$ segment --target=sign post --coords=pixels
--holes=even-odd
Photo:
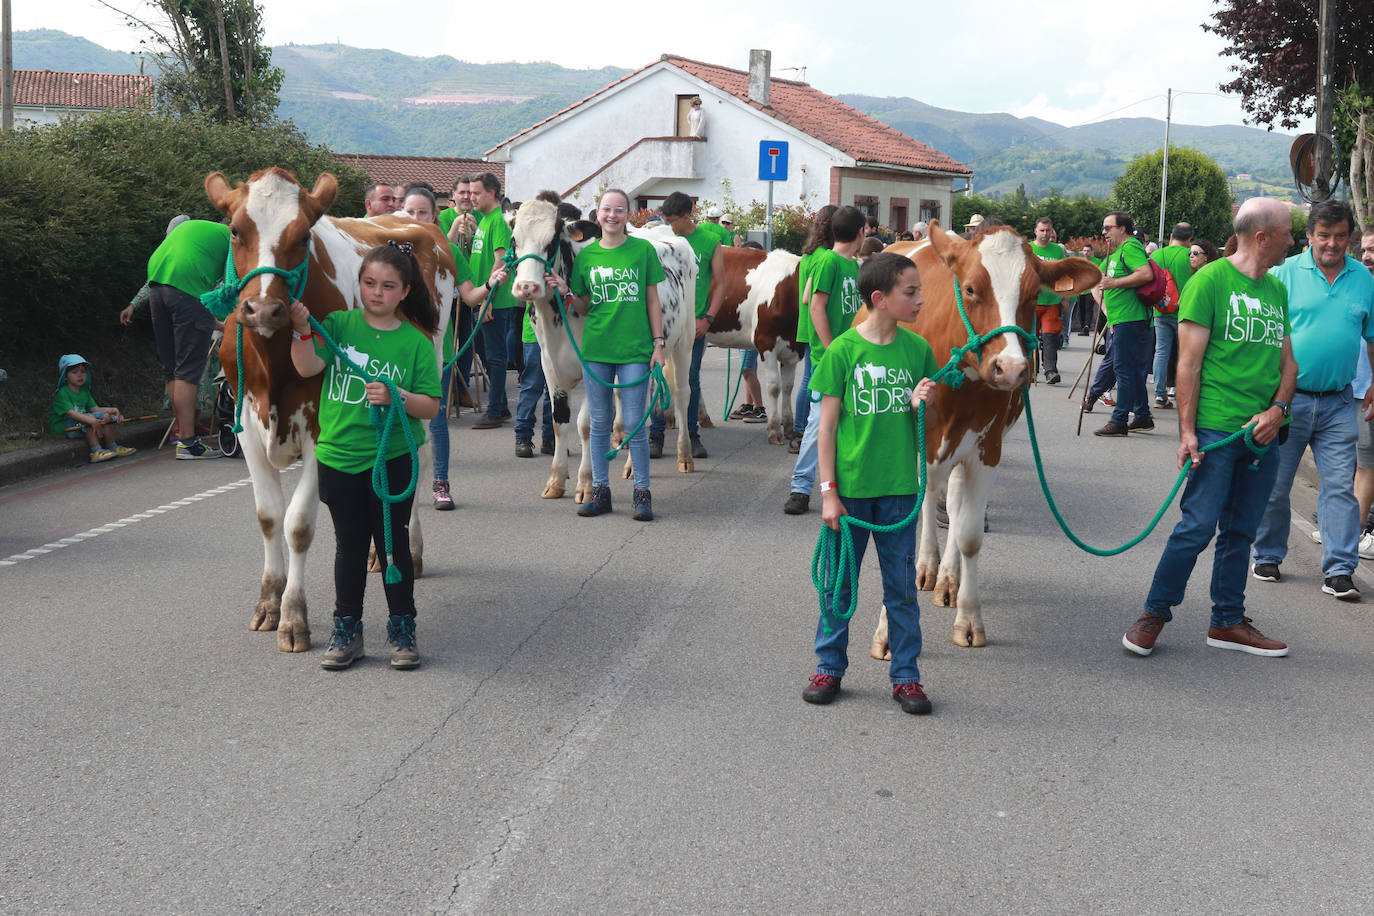
[[[788,142],[764,140],[759,143],[759,180],[768,183],[768,194],[765,233],[765,250],[772,250],[773,202],[774,183],[787,180],[788,168]]]

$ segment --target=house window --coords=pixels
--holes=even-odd
[[[878,216],[879,198],[871,195],[855,195],[854,200],[854,206],[864,213],[865,217],[871,217],[876,219]]]
[[[675,126],[674,135],[680,137],[686,137],[694,135],[691,129],[690,120],[693,100],[699,98],[695,93],[685,95],[677,95],[675,99]]]
[[[923,199],[920,203],[920,220],[927,222],[939,219],[940,215],[940,203],[936,200]]]
[[[906,231],[908,227],[908,220],[909,200],[905,198],[895,198],[890,198],[889,207],[890,216],[889,226],[896,234]]]

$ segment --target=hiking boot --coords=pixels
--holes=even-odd
[[[448,481],[444,480],[435,480],[433,484],[433,504],[435,509],[439,511],[449,511],[455,509],[455,504],[451,495]]]
[[[633,513],[632,518],[637,521],[652,521],[654,517],[652,509],[651,491],[647,488],[634,488],[632,498]]]
[[[387,628],[387,644],[390,651],[390,664],[393,669],[406,670],[418,667],[420,662],[416,644],[416,633],[415,614],[394,614],[389,617]]]
[[[836,697],[840,691],[841,677],[832,675],[818,673],[810,676],[808,686],[802,691],[802,698],[805,702],[818,705],[825,705],[831,703]]]
[[[541,441],[540,453],[547,456],[551,456],[555,454],[555,441],[554,437],[544,436]]]
[[[748,414],[742,418],[743,422],[751,424],[766,423],[768,418],[766,409],[761,406],[753,406]]]
[[[110,447],[117,457],[124,457],[135,453],[137,449],[133,447],[127,447],[116,443]]]
[[[356,660],[365,656],[362,623],[360,618],[351,616],[343,617],[335,616],[333,629],[329,643],[321,660],[321,667],[330,670],[341,670],[349,667]]]
[[[784,512],[789,515],[798,515],[805,514],[809,508],[809,494],[793,491],[790,494],[784,506]]]
[[[593,517],[611,512],[611,496],[609,486],[594,486],[588,499],[577,510],[578,515],[584,517]]]
[[[189,443],[184,440],[178,442],[175,454],[175,459],[182,460],[216,459],[222,457],[222,453],[219,449],[208,446],[199,439],[193,439]]]
[[[911,682],[893,685],[893,699],[899,703],[904,713],[915,715],[922,715],[929,714],[932,710],[932,704],[925,694],[920,683]]]
[[[707,451],[702,443],[699,435],[690,435],[691,456],[695,459],[705,459],[709,457]]]
[[[1162,614],[1151,612],[1145,612],[1131,626],[1122,637],[1122,645],[1126,650],[1142,656],[1147,656],[1152,653],[1155,643],[1163,627],[1167,622]]]
[[[1091,398],[1084,402],[1082,409],[1083,413],[1087,413],[1089,414],[1093,413],[1093,409],[1096,402],[1096,398]]]
[[[664,444],[664,437],[661,435],[656,435],[650,434],[649,439],[649,457],[652,459],[657,459],[662,457]]]
[[[1049,372],[1046,377],[1046,383],[1049,385],[1058,385],[1061,381],[1061,375],[1057,372]]]
[[[1155,425],[1151,417],[1142,418],[1136,417],[1129,421],[1127,428],[1131,430],[1146,431],[1155,429]]]
[[[1105,437],[1126,437],[1128,434],[1128,427],[1112,421],[1108,421],[1102,428],[1094,431],[1094,436]]]
[[[471,429],[478,430],[498,428],[502,426],[503,422],[502,417],[486,413],[478,417],[471,425]]]
[[[789,439],[787,447],[788,453],[793,454],[799,454],[800,450],[801,440],[801,436],[796,436]]]
[[[1209,647],[1242,651],[1250,654],[1268,657],[1281,657],[1290,654],[1287,644],[1266,637],[1253,626],[1250,617],[1243,617],[1241,622],[1229,628],[1210,627],[1206,641]]]
[[[1350,575],[1346,574],[1341,574],[1325,578],[1322,590],[1325,594],[1332,595],[1342,600],[1353,601],[1360,601],[1360,592],[1354,584]]]
[[[534,452],[532,438],[516,438],[514,450],[515,456],[519,458],[533,458]]]
[[[1274,563],[1255,563],[1252,568],[1252,574],[1255,579],[1262,581],[1273,582],[1277,582],[1281,581],[1281,577],[1278,564]]]
[[[90,451],[89,456],[90,463],[99,463],[111,460],[117,457],[116,453],[110,449],[98,448]]]

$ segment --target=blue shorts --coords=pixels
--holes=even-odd
[[[758,362],[758,351],[755,349],[749,349],[742,352],[741,371],[747,371],[756,369]]]
[[[82,425],[78,428],[73,430],[68,430],[67,434],[67,438],[78,439],[84,438],[85,433],[84,431],[86,426]],[[104,411],[95,411],[90,414],[99,420],[104,418]]]

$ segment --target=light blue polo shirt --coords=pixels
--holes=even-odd
[[[1315,262],[1310,249],[1291,257],[1271,271],[1288,289],[1292,345],[1299,372],[1296,387],[1310,391],[1337,391],[1350,384],[1356,375],[1359,350],[1364,348],[1364,341],[1374,341],[1374,276],[1356,259],[1346,256],[1344,268],[1334,283],[1329,283]]]

